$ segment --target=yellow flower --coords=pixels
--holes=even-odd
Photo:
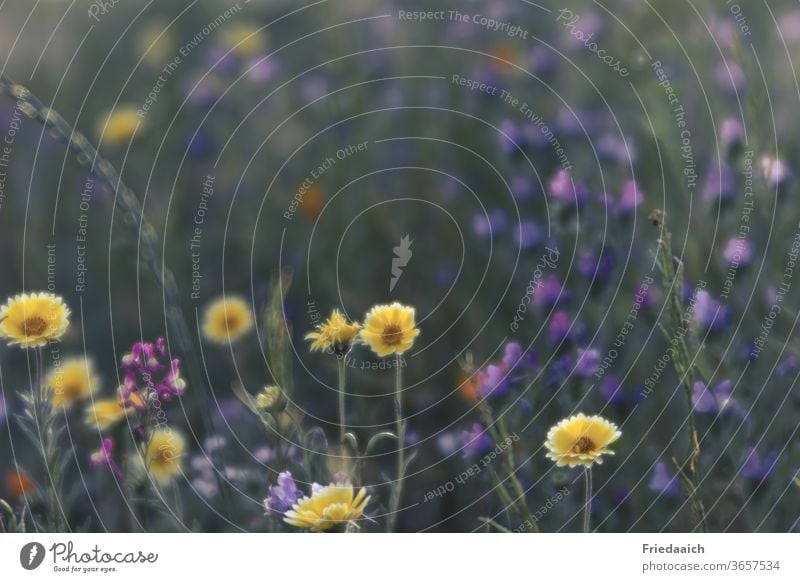
[[[588,417],[580,413],[553,425],[548,433],[545,445],[549,451],[546,456],[556,462],[558,466],[582,466],[589,467],[595,463],[602,464],[602,454],[615,454],[607,447],[620,438],[621,434],[616,425],[597,415]]]
[[[227,26],[221,34],[222,45],[228,50],[230,50],[236,55],[243,58],[248,58],[258,56],[263,53],[266,47],[266,35],[257,27],[245,24]]]
[[[38,347],[60,338],[68,328],[70,311],[59,296],[48,293],[41,293],[21,294],[9,299],[6,304],[0,307],[0,337],[7,339],[10,345],[17,344],[24,348]]]
[[[137,51],[149,65],[156,66],[162,66],[169,59],[174,50],[175,40],[174,34],[166,22],[154,21],[146,24],[136,38],[136,45]]]
[[[96,392],[99,380],[94,374],[93,361],[82,358],[67,359],[48,373],[46,384],[51,393],[51,406],[68,408],[78,401],[88,397]]]
[[[352,485],[339,485],[331,484],[320,489],[310,497],[304,497],[296,502],[286,514],[284,521],[289,524],[299,528],[309,529],[316,532],[328,530],[338,525],[344,525],[363,516],[364,509],[370,498],[366,496],[366,489],[362,488],[356,495]]]
[[[347,352],[356,338],[361,328],[360,324],[356,322],[349,323],[338,309],[334,309],[328,319],[324,322],[316,327],[316,331],[308,333],[305,337],[305,339],[312,342],[310,347],[311,351],[332,351],[337,354],[342,354]]]
[[[270,412],[282,412],[286,407],[286,399],[281,389],[276,386],[266,386],[260,393],[256,395],[255,402],[256,407],[262,410]]]
[[[215,301],[207,307],[204,317],[203,330],[206,337],[211,341],[222,344],[236,341],[245,335],[253,326],[253,317],[247,304],[243,299],[236,297],[223,297]]]
[[[141,121],[135,105],[120,105],[110,112],[102,119],[97,128],[98,136],[102,136],[102,142],[108,145],[117,146],[127,144],[135,135]]]
[[[393,354],[402,354],[412,347],[415,339],[420,332],[415,326],[415,309],[396,302],[390,305],[379,305],[372,308],[365,317],[364,328],[361,332],[361,337],[377,355],[382,357]]]
[[[146,467],[150,474],[162,485],[166,485],[182,472],[181,459],[185,449],[185,442],[183,436],[170,429],[158,429],[153,432],[145,454]]]
[[[127,412],[132,412],[134,409],[130,406],[127,410],[119,400],[115,398],[95,401],[91,407],[89,407],[86,413],[86,421],[88,425],[95,426],[101,430],[106,429],[125,418]]]

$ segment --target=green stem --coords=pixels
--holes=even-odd
[[[59,532],[65,529],[65,522],[62,518],[59,491],[59,482],[58,467],[54,467],[58,458],[52,436],[54,417],[54,412],[49,406],[47,400],[47,389],[44,384],[43,361],[43,348],[37,347],[34,352],[36,374],[34,394],[34,412],[41,440],[42,451],[47,481],[49,517],[51,532]]]
[[[389,531],[393,531],[397,520],[397,513],[399,508],[405,469],[405,457],[404,453],[405,441],[405,424],[403,419],[402,404],[402,377],[401,358],[399,354],[396,354],[395,359],[396,376],[395,383],[395,415],[396,433],[398,442],[397,465],[397,480],[392,493],[388,523],[388,527]]]
[[[585,471],[585,498],[583,522],[583,533],[590,533],[591,529],[590,525],[591,519],[592,486],[591,468],[586,466]]]
[[[346,373],[346,360],[347,354],[343,354],[341,358],[338,359],[338,406],[339,436],[339,440],[342,447],[345,448],[346,420],[345,383]]]

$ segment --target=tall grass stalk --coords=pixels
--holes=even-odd
[[[683,302],[683,284],[684,272],[683,265],[679,262],[676,270],[671,249],[671,234],[667,229],[665,223],[665,214],[658,209],[651,215],[654,225],[661,231],[658,243],[658,266],[666,288],[671,332],[662,326],[662,330],[667,340],[675,345],[672,362],[687,399],[687,429],[688,449],[683,461],[673,460],[691,501],[694,515],[694,531],[708,532],[705,510],[699,485],[697,467],[700,451],[699,441],[697,435],[693,396],[693,387],[697,374],[686,338],[691,320],[691,315],[686,313]]]

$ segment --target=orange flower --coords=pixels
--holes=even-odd
[[[19,498],[35,490],[35,484],[24,472],[17,470],[6,473],[5,486],[9,496],[13,498]]]
[[[325,202],[324,195],[321,189],[315,185],[311,185],[306,191],[299,206],[299,210],[304,216],[310,219],[314,219],[318,217],[322,210]]]
[[[465,400],[470,403],[474,403],[478,402],[478,376],[476,373],[471,375],[463,371],[460,375],[458,389],[458,394]]]
[[[511,45],[505,44],[501,44],[493,47],[488,51],[491,56],[496,57],[490,60],[490,66],[496,72],[500,74],[511,73],[517,70],[514,65],[518,64],[518,56],[516,50]]]

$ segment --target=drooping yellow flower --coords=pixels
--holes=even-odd
[[[233,54],[243,58],[249,58],[257,56],[263,53],[266,47],[266,35],[258,27],[246,24],[238,24],[225,27],[221,34],[221,40],[222,44],[226,50],[232,50]]]
[[[158,429],[153,432],[145,454],[145,462],[147,470],[160,484],[165,485],[182,473],[182,467],[181,458],[185,450],[185,441],[182,435],[171,429]]]
[[[331,351],[339,355],[347,353],[355,340],[361,328],[360,324],[356,322],[348,322],[344,316],[338,309],[334,309],[328,319],[317,327],[315,331],[308,333],[304,338],[311,342],[310,350],[315,351]]]
[[[116,146],[123,145],[130,141],[136,134],[142,120],[138,114],[136,106],[132,105],[120,105],[103,117],[99,123],[97,129],[98,136],[102,136],[102,142],[107,145]]]
[[[549,451],[546,456],[556,462],[558,466],[582,466],[589,467],[595,463],[602,464],[602,454],[615,454],[607,447],[620,438],[621,433],[616,425],[599,416],[588,416],[580,413],[558,423],[549,430],[545,446]]]
[[[366,489],[362,487],[356,495],[352,485],[341,485],[331,484],[320,489],[310,497],[306,496],[296,502],[286,514],[284,521],[288,524],[299,528],[308,529],[315,532],[328,530],[338,525],[344,525],[362,517],[364,509],[370,498],[366,494]]]
[[[204,316],[203,331],[208,340],[221,344],[232,343],[242,338],[253,326],[253,316],[247,303],[241,298],[228,296],[216,300],[207,307]]]
[[[91,427],[96,427],[101,430],[105,430],[125,418],[126,413],[135,411],[131,406],[127,410],[119,399],[115,398],[95,401],[86,411],[86,422]]]
[[[49,372],[45,382],[50,394],[51,406],[68,408],[77,402],[88,397],[96,392],[99,380],[94,374],[94,366],[92,360],[81,358],[66,359]]]
[[[415,327],[415,308],[395,302],[390,305],[379,305],[372,308],[366,315],[361,337],[364,341],[377,355],[383,357],[393,354],[402,354],[412,347],[415,339],[421,331]]]
[[[10,345],[17,344],[24,348],[38,347],[60,338],[68,328],[70,311],[63,301],[61,297],[48,293],[41,293],[21,294],[8,299],[7,303],[0,308],[0,337],[6,339]]]
[[[256,395],[255,400],[255,404],[258,409],[274,413],[282,412],[286,407],[287,403],[286,398],[282,390],[276,386],[266,386],[261,392]]]

